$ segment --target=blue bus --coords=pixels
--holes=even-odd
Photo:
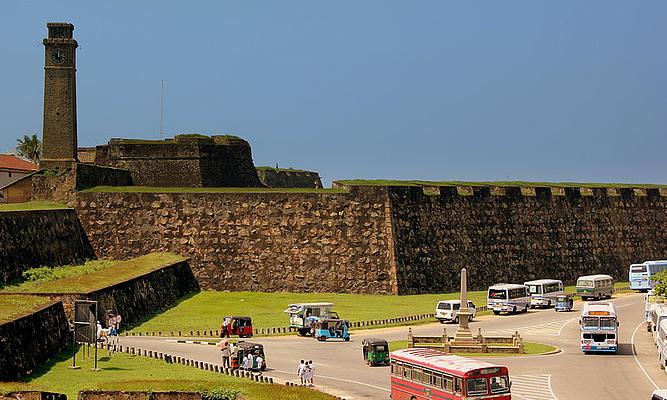
[[[646,261],[640,264],[632,264],[629,269],[629,273],[630,289],[633,290],[647,291],[653,288],[655,282],[650,278],[654,275],[662,271],[667,270],[667,260],[659,260],[655,261]]]

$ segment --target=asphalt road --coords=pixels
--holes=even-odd
[[[525,314],[480,317],[471,323],[471,330],[475,333],[479,327],[485,333],[499,333],[510,334],[517,329],[526,340],[558,346],[563,351],[554,355],[514,357],[486,357],[487,361],[508,366],[513,384],[512,390],[513,398],[521,400],[630,399],[650,399],[651,392],[658,387],[667,389],[667,375],[659,367],[656,350],[650,335],[643,324],[643,294],[625,294],[614,299],[621,324],[619,351],[615,354],[583,354],[579,347],[579,326],[577,322],[581,303],[575,303],[575,310],[568,313],[550,310],[532,310]],[[348,399],[387,399],[389,395],[388,367],[368,367],[362,359],[361,340],[368,337],[381,337],[390,341],[407,339],[408,327],[397,327],[353,332],[351,342],[318,342],[310,338],[291,336],[257,338],[251,340],[264,344],[269,369],[264,374],[281,380],[296,382],[296,369],[300,359],[312,359],[316,367],[315,385],[326,391]],[[206,362],[220,362],[220,353],[215,346],[176,343],[164,338],[140,337],[121,337],[121,344],[178,355]],[[435,323],[412,327],[414,335],[440,335],[445,327],[451,335],[456,329],[456,325]]]

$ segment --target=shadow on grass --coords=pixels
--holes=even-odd
[[[201,289],[196,289],[180,298],[175,302],[166,307],[156,310],[148,315],[142,318],[135,322],[128,324],[122,328],[121,333],[128,332],[155,317],[163,313],[168,311],[181,305],[181,303],[190,299],[201,292]]]

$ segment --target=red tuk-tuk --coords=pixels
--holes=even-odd
[[[220,337],[228,337],[232,335],[236,335],[242,338],[247,337],[253,337],[253,332],[252,321],[250,317],[246,316],[228,316],[223,319],[223,323],[220,330]]]

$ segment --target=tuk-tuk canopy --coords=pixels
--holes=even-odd
[[[238,348],[244,350],[244,352],[249,351],[258,351],[262,353],[263,355],[263,345],[258,343],[240,341],[236,344]]]
[[[322,302],[320,303],[304,303],[290,304],[288,308],[283,311],[291,314],[297,314],[302,312],[306,308],[325,308],[329,309],[334,307],[334,303]]]
[[[387,340],[379,338],[367,338],[362,341],[362,346],[370,346],[381,345],[385,345],[389,346]]]

